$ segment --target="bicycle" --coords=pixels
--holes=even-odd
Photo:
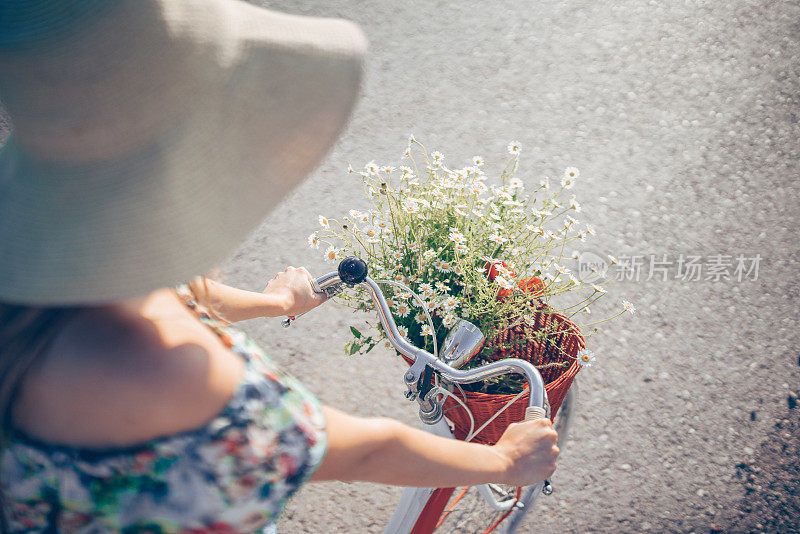
[[[461,402],[451,392],[452,388],[509,373],[517,373],[524,376],[529,386],[530,400],[525,412],[525,421],[549,417],[549,406],[542,378],[537,369],[529,362],[519,359],[499,360],[468,371],[457,368],[477,353],[485,339],[477,327],[461,319],[449,333],[439,351],[434,344],[435,355],[410,344],[400,335],[382,291],[377,282],[369,277],[367,264],[362,259],[351,257],[340,262],[337,271],[326,274],[312,281],[312,288],[330,298],[349,288],[361,285],[369,290],[388,340],[397,351],[413,362],[403,378],[407,388],[406,399],[418,402],[420,419],[426,424],[426,430],[441,436],[454,439],[452,432],[444,417],[443,405],[446,397],[450,396]],[[447,511],[442,512],[452,493],[452,489],[434,488],[406,488],[386,529],[386,534],[429,534],[448,521],[453,522],[453,507],[462,500],[470,488],[461,491]],[[521,488],[492,484],[485,484],[475,487],[474,496],[482,498],[488,506],[482,508],[497,516],[485,532],[491,532],[501,525],[505,534],[516,532],[525,514],[531,509],[539,494],[551,495],[552,487],[549,479]],[[574,384],[564,400],[554,424],[561,444],[566,437],[576,396]],[[413,295],[411,289],[395,281],[379,281],[401,287]],[[296,317],[284,319],[282,325],[287,328]],[[480,429],[469,433],[474,436]]]

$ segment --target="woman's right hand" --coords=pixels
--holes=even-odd
[[[506,459],[507,464],[502,483],[520,486],[530,485],[550,477],[556,468],[556,459],[560,451],[557,445],[557,434],[548,418],[531,421],[511,424],[506,430],[493,448]]]

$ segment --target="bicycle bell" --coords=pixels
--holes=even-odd
[[[465,364],[473,357],[477,354],[485,341],[485,337],[477,327],[468,321],[461,319],[455,325],[447,336],[439,353],[439,358],[445,363],[455,368],[459,368]]]
[[[359,258],[351,256],[341,261],[338,267],[338,273],[341,280],[346,284],[351,287],[361,283],[367,278],[368,268],[366,262]]]

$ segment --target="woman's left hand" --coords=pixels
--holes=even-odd
[[[297,268],[290,266],[283,271],[277,274],[267,285],[263,292],[278,300],[283,309],[283,314],[292,317],[310,310],[323,303],[326,299],[325,294],[314,292],[311,285],[312,277],[304,267]]]

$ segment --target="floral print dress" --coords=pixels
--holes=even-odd
[[[274,523],[290,496],[316,471],[326,451],[325,423],[319,402],[294,379],[278,371],[259,346],[243,333],[210,317],[192,299],[186,283],[175,288],[203,322],[220,336],[224,343],[246,360],[246,372],[226,408],[202,428],[155,439],[136,446],[101,450],[73,448],[43,443],[15,431],[2,453],[0,468],[5,512],[11,532],[150,533],[229,533],[274,532]]]

